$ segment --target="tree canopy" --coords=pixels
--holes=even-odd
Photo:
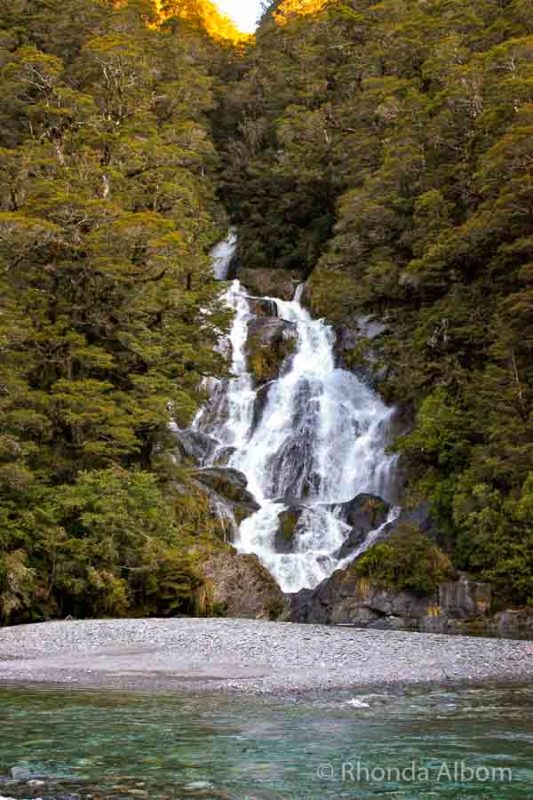
[[[212,79],[205,64],[213,45],[202,29],[172,18],[161,28],[153,2],[133,0],[118,7],[96,0],[13,2],[1,4],[0,170],[4,189],[0,203],[0,592],[3,618],[40,618],[58,613],[119,613],[151,608],[167,614],[181,604],[191,609],[196,579],[188,550],[199,514],[193,501],[189,516],[183,513],[184,497],[168,480],[180,481],[171,467],[175,444],[168,429],[170,419],[183,426],[198,406],[200,378],[225,368],[215,348],[224,321],[206,252],[223,229],[224,215],[214,196],[213,172],[218,162],[206,119],[213,106]],[[155,598],[159,573],[180,589],[169,605]],[[209,534],[217,527],[206,511],[202,532]]]

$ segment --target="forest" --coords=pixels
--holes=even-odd
[[[438,548],[452,565],[492,584],[499,607],[533,603],[533,285],[533,67],[533,16],[530,0],[332,0],[308,5],[287,0],[267,6],[255,39],[242,37],[208,0],[125,0],[0,0],[0,475],[0,616],[5,623],[73,616],[216,614],[206,594],[200,565],[210,551],[225,547],[219,521],[178,450],[168,421],[186,427],[204,399],[202,379],[229,374],[216,342],[230,321],[211,272],[209,251],[233,223],[239,230],[239,263],[259,274],[295,274],[308,281],[308,306],[342,331],[353,329],[361,318],[379,320],[382,330],[371,344],[344,350],[344,363],[371,376],[378,391],[400,410],[393,448],[400,456],[404,478],[402,502],[408,507],[428,503]]]
[[[128,2],[119,7],[96,0],[25,2],[2,2],[1,143],[2,206],[0,217],[1,300],[0,433],[0,588],[3,619],[38,619],[56,616],[169,612],[190,607],[199,580],[195,568],[197,542],[215,537],[217,523],[173,461],[174,443],[168,427],[169,418],[185,425],[198,405],[200,378],[225,368],[213,349],[227,314],[220,308],[206,253],[227,226],[212,180],[218,162],[207,119],[214,104],[213,79],[209,72],[214,45],[198,21],[173,17],[163,26],[152,2]]]

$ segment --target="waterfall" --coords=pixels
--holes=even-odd
[[[228,275],[232,260],[236,252],[237,240],[237,234],[235,229],[231,228],[228,233],[227,237],[216,245],[211,251],[211,261],[214,275],[217,280],[226,280]]]
[[[268,394],[258,415],[258,391],[247,368],[246,348],[249,323],[254,317],[246,290],[235,279],[223,297],[234,312],[234,320],[228,338],[231,354],[233,378],[214,389],[212,404],[197,416],[194,425],[196,430],[206,433],[217,443],[206,465],[220,463],[221,452],[229,453],[228,466],[243,473],[248,481],[248,487],[259,503],[261,509],[240,524],[233,543],[241,553],[255,553],[287,593],[314,587],[349,560],[337,554],[352,530],[343,518],[343,505],[362,493],[374,495],[389,499],[394,457],[385,453],[392,412],[372,389],[352,373],[336,367],[334,351],[335,333],[324,321],[313,319],[300,302],[301,292],[291,301],[267,298],[274,306],[280,319],[292,324],[296,333],[296,351],[286,359],[278,378],[262,389]],[[293,510],[296,528],[292,552],[279,552],[276,543],[280,514]],[[226,277],[236,239],[229,237],[216,254],[215,268],[217,276]]]

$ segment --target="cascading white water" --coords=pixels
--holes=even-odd
[[[296,351],[284,364],[279,378],[271,383],[265,405],[258,421],[254,422],[257,394],[252,377],[247,370],[246,347],[249,320],[253,317],[246,293],[238,281],[233,281],[224,298],[236,313],[228,340],[231,344],[233,377],[222,389],[224,403],[218,397],[215,414],[209,414],[208,434],[219,444],[209,462],[216,463],[221,451],[232,448],[228,466],[245,473],[250,490],[260,505],[260,510],[240,524],[234,543],[240,552],[256,554],[286,592],[315,587],[344,562],[337,554],[352,529],[342,519],[342,505],[363,492],[388,499],[394,458],[386,453],[387,436],[392,413],[375,393],[352,373],[335,367],[334,353],[335,333],[323,320],[313,320],[297,298],[290,302],[272,298],[280,318],[292,324],[297,334]],[[281,512],[296,506],[300,507],[293,552],[276,552],[275,541]],[[226,248],[226,263],[217,265],[217,276],[225,277],[230,256]],[[207,430],[204,416],[200,414],[195,423],[197,430]]]
[[[226,280],[231,262],[235,253],[237,244],[237,234],[235,229],[231,227],[226,238],[218,243],[211,251],[210,256],[214,275],[217,280]]]

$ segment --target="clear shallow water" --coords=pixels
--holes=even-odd
[[[413,800],[476,798],[490,800],[530,799],[533,794],[532,746],[533,742],[533,689],[484,689],[418,692],[401,695],[357,694],[328,695],[299,701],[277,701],[232,697],[123,694],[72,691],[0,690],[0,774],[13,766],[28,767],[36,775],[63,780],[54,788],[52,784],[28,794],[0,784],[0,795],[27,797],[78,797],[219,798],[230,800],[308,800],[386,798]],[[466,782],[461,784],[461,761]]]

